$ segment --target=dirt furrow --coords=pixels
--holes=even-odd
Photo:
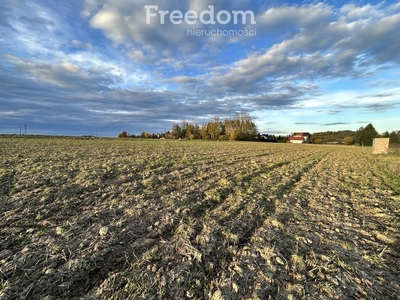
[[[176,214],[172,217],[177,220],[188,220],[179,223],[179,226],[175,227],[175,235],[167,235],[163,230],[161,235],[162,239],[161,247],[173,248],[178,244],[182,245],[183,249],[188,248],[190,254],[185,254],[190,258],[190,255],[208,257],[204,254],[210,252],[210,248],[215,248],[222,239],[226,240],[227,238],[226,233],[235,239],[235,234],[230,233],[228,229],[224,228],[220,230],[214,230],[213,235],[220,236],[213,245],[205,245],[205,249],[200,249],[198,243],[193,240],[201,241],[201,236],[205,236],[203,232],[199,236],[199,232],[211,227],[216,228],[220,227],[218,223],[210,224],[206,221],[202,220],[205,213],[209,213],[220,207],[220,203],[226,204],[226,199],[229,192],[235,189],[231,187],[225,188],[226,195],[218,194],[218,199],[210,199],[212,202],[204,202],[197,193],[198,197],[194,202],[194,206],[191,207],[189,203],[180,206],[187,208],[183,209],[184,215]],[[139,259],[135,264],[134,268],[136,273],[140,271],[144,272],[155,262],[143,262]],[[217,258],[214,263],[213,261],[207,262],[206,258],[205,266],[198,263],[194,265],[195,273],[210,276],[210,274],[205,274],[204,271],[208,264],[220,263]],[[175,258],[169,258],[169,263],[163,262],[166,264],[176,266],[176,268],[181,268],[181,260],[186,256],[183,254]],[[251,227],[255,220],[248,219],[246,223],[247,214],[241,211],[240,224]],[[263,173],[274,170],[276,168],[286,165],[281,163],[271,168],[268,161],[268,167],[261,168],[261,171],[256,171],[255,173],[263,171]],[[153,248],[148,251],[152,252],[160,247],[160,243],[153,245]],[[168,297],[173,297],[174,295],[172,291],[164,290]],[[246,170],[245,168],[244,174],[252,174],[255,172],[249,172],[248,165]],[[190,194],[187,190],[182,193],[189,196]],[[240,239],[245,238],[245,235],[241,234]],[[172,268],[167,272],[174,272],[174,268]],[[227,255],[230,253],[225,252],[221,254],[223,255]],[[173,286],[174,282],[170,282],[169,286]],[[198,289],[198,293],[202,294],[201,289]],[[142,256],[146,256],[146,252],[141,254]],[[189,228],[196,228],[190,231]],[[108,280],[106,280],[104,284],[107,284]],[[269,206],[264,203],[263,203],[264,206]],[[258,217],[258,213],[254,214]],[[188,230],[192,233],[188,234]],[[190,252],[195,252],[191,255]],[[174,259],[177,262],[173,263]],[[244,178],[242,175],[240,179]],[[165,198],[171,197],[169,195]],[[168,281],[171,279],[164,279]],[[199,286],[202,287],[203,283]],[[259,168],[259,165],[255,165]],[[185,230],[181,229],[185,227]],[[156,240],[160,240],[157,237]],[[192,269],[188,269],[187,272]],[[160,284],[163,282],[157,282]],[[236,243],[238,243],[237,239]],[[235,243],[235,241],[231,242]]]
[[[398,268],[399,262],[400,199],[396,191],[396,178],[387,171],[381,171],[382,166],[387,166],[391,158],[372,157],[366,149],[346,147],[322,147],[310,145],[281,145],[262,143],[237,143],[178,141],[31,139],[0,140],[2,147],[0,166],[0,196],[2,201],[0,225],[0,298],[5,299],[25,298],[34,299],[150,299],[301,299],[307,299],[316,295],[329,299],[356,298],[391,298],[400,293]]]

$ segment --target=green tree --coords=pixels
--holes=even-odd
[[[179,139],[181,137],[182,131],[181,127],[177,124],[174,124],[172,128],[171,135],[174,139]]]
[[[179,138],[185,138],[187,135],[187,129],[189,125],[188,122],[187,123],[184,119],[182,122],[180,135]]]
[[[378,136],[378,133],[372,124],[370,122],[365,128],[361,127],[357,132],[356,137],[356,142],[357,142],[365,146],[372,146],[373,140],[375,138]]]
[[[313,143],[318,144],[322,144],[323,142],[324,141],[320,138],[316,138],[318,139],[314,139],[313,142]]]
[[[389,139],[390,137],[390,144],[399,143],[400,141],[400,136],[399,138],[400,131],[392,131],[390,134]]]
[[[364,128],[364,127],[361,126],[356,132],[355,137],[355,142],[361,144],[361,140]]]

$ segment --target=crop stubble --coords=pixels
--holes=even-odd
[[[395,298],[400,292],[400,274],[399,235],[400,213],[398,156],[372,156],[367,149],[345,147],[224,142],[117,140],[113,139],[93,140],[45,138],[1,138],[0,143],[1,158],[0,173],[1,226],[0,233],[0,299],[26,298],[33,299],[161,299],[290,299]]]

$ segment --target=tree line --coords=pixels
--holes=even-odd
[[[244,113],[238,114],[232,119],[228,119],[222,120],[217,116],[212,120],[205,124],[200,125],[196,124],[193,124],[183,121],[179,124],[173,124],[171,131],[167,131],[164,133],[155,134],[155,133],[150,134],[146,132],[142,132],[139,136],[133,135],[129,135],[125,130],[117,136],[123,138],[129,137],[148,138],[184,139],[216,140],[229,141],[229,140],[246,141],[253,141],[258,133],[256,125],[248,114]]]
[[[199,125],[190,123],[183,121],[179,124],[173,124],[172,129],[163,133],[151,133],[143,132],[139,135],[129,135],[125,130],[117,136],[125,139],[125,137],[158,139],[162,138],[169,139],[191,139],[231,141],[235,140],[240,141],[250,141],[254,140],[268,142],[281,142],[285,143],[289,140],[289,136],[278,136],[265,134],[261,135],[257,130],[257,126],[249,115],[245,113],[236,114],[234,118],[222,120],[218,117],[214,117],[214,119],[205,124]],[[371,146],[374,138],[383,137],[390,139],[390,144],[400,143],[400,130],[390,132],[378,133],[372,124],[368,124],[366,127],[361,127],[356,131],[349,130],[337,131],[330,131],[313,133],[310,139],[310,143],[317,144],[325,144],[330,143],[350,145],[358,145]]]
[[[390,144],[400,143],[400,130],[394,131],[390,133],[387,131],[383,133],[379,134],[373,125],[371,123],[364,127],[360,127],[357,131],[346,130],[342,131],[333,131],[321,132],[313,133],[310,140],[311,143],[318,144],[335,143],[349,145],[355,145],[353,144],[368,146],[372,146],[373,140],[375,138],[390,138]]]
[[[177,139],[186,139],[218,140],[229,141],[227,140],[249,141],[253,140],[257,134],[257,127],[248,114],[242,113],[243,114],[238,114],[232,119],[228,119],[222,120],[218,117],[215,118],[207,123],[200,126],[196,124],[190,124],[184,121],[180,124],[174,124],[170,133],[171,137]]]

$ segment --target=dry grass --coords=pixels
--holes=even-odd
[[[0,299],[270,299],[395,299],[400,293],[399,251],[400,245],[400,167],[396,148],[387,155],[373,156],[368,148],[250,143],[97,139],[93,140],[44,138],[38,139],[0,138]]]

